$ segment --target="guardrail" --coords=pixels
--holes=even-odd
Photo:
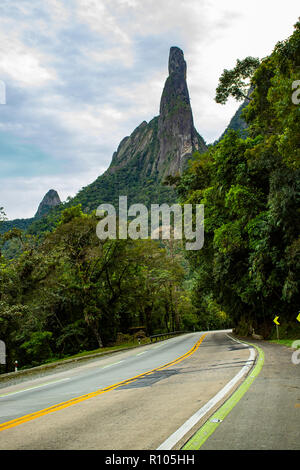
[[[153,342],[155,340],[156,343],[158,339],[161,339],[166,338],[170,336],[176,336],[176,335],[188,333],[187,331],[176,331],[172,332],[169,332],[156,335],[154,335],[150,336],[150,341]]]

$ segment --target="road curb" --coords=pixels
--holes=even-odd
[[[31,368],[26,369],[15,372],[11,372],[0,375],[0,386],[5,383],[13,379],[29,375],[34,375],[46,371],[53,369],[72,363],[80,362],[81,361],[100,357],[109,355],[124,351],[141,347],[147,344],[138,345],[134,346],[110,351],[102,352],[97,353],[64,360],[51,363],[45,364]]]
[[[57,368],[68,364],[100,357],[109,355],[137,348],[139,348],[153,343],[151,341],[150,343],[142,344],[130,347],[122,348],[114,350],[103,352],[96,353],[58,361],[22,370],[10,372],[4,374],[0,374],[0,388],[12,379],[22,378],[23,376],[36,375],[42,372]],[[172,339],[172,335],[170,338],[166,338],[164,341],[168,339]],[[185,335],[188,332],[184,332]]]
[[[192,348],[182,355],[167,363],[132,377],[122,380],[122,381],[97,390],[65,401],[20,417],[6,422],[0,423],[0,432],[17,426],[26,422],[31,421],[40,417],[66,408],[100,395],[128,384],[137,380],[142,377],[147,376],[157,371],[160,371],[174,365],[179,363],[196,352],[205,338],[206,334],[205,332],[193,346]]]
[[[242,344],[244,343],[256,349],[257,354],[256,358],[256,362],[253,368],[249,370],[249,372],[245,379],[233,393],[203,425],[182,448],[182,450],[199,450],[205,442],[214,432],[234,407],[245,394],[261,371],[264,363],[264,352],[260,347],[247,341],[241,341],[228,334],[228,336],[233,340]]]

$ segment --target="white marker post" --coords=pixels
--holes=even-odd
[[[5,365],[6,363],[6,346],[4,341],[2,340],[0,340],[0,364]]]

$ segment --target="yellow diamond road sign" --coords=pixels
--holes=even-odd
[[[300,311],[296,319],[300,322]]]
[[[279,316],[276,316],[273,321],[276,325],[280,325],[279,321],[278,323]]]

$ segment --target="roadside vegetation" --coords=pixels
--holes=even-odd
[[[238,62],[234,70],[223,72],[217,91],[216,101],[224,104],[229,96],[247,101],[241,114],[247,125],[246,138],[237,131],[231,130],[204,154],[195,153],[185,174],[168,179],[169,186],[175,187],[180,203],[205,205],[205,240],[203,250],[184,252],[179,242],[144,240],[99,240],[96,235],[97,218],[93,212],[83,212],[80,204],[55,212],[51,220],[45,216],[30,232],[14,228],[2,234],[0,258],[0,338],[5,341],[7,350],[7,371],[12,370],[14,361],[18,360],[20,367],[36,366],[41,363],[135,341],[137,332],[142,330],[146,336],[167,331],[234,327],[238,334],[245,336],[254,332],[268,339],[276,339],[274,316],[280,317],[281,338],[300,339],[300,324],[296,319],[300,308],[300,106],[292,101],[293,83],[300,79],[300,21],[291,37],[277,44],[272,54],[261,61],[251,57]],[[6,219],[4,209],[0,207],[0,224]]]
[[[227,133],[220,142],[213,146],[203,155],[195,154],[188,170],[176,183],[177,191],[182,203],[205,204],[205,242],[202,250],[188,253],[188,259],[194,273],[193,297],[196,308],[205,312],[212,307],[230,314],[237,334],[248,335],[254,331],[266,338],[276,339],[276,330],[273,322],[274,316],[279,316],[282,336],[289,338],[300,338],[300,323],[296,320],[300,306],[300,105],[292,100],[296,81],[300,79],[300,22],[297,22],[292,36],[276,45],[271,55],[260,62],[252,57],[238,62],[234,70],[223,72],[217,91],[216,101],[224,104],[229,96],[247,100],[242,115],[247,124],[247,138],[232,130]]]
[[[22,366],[32,366],[70,356],[75,354],[137,341],[137,335],[142,338],[158,333],[199,328],[200,316],[192,304],[189,282],[189,270],[180,246],[171,240],[163,243],[151,240],[99,240],[96,234],[96,226],[99,220],[94,214],[84,214],[80,205],[65,209],[53,231],[37,236],[27,234],[15,228],[3,235],[3,243],[13,239],[20,245],[20,252],[12,260],[2,256],[0,262],[0,333],[6,344],[7,352],[7,370],[12,370],[15,360]]]

